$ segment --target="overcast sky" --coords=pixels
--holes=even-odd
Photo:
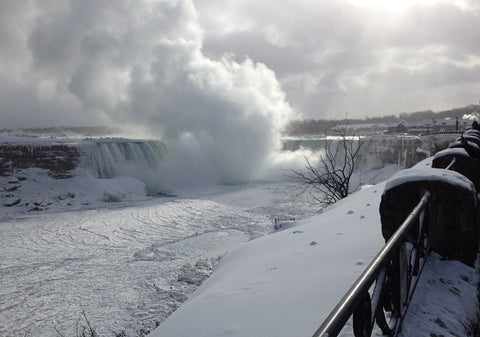
[[[214,0],[0,0],[0,128],[64,125],[128,124],[133,128],[155,129],[164,137],[184,137],[194,134],[207,138],[220,132],[230,135],[236,132],[225,125],[254,125],[263,130],[275,130],[290,118],[360,118],[430,109],[439,110],[479,103],[480,95],[480,6],[477,0],[450,1],[378,0]]]
[[[430,109],[435,110],[478,103],[480,96],[480,1],[411,1],[407,0],[347,1],[334,0],[328,1],[301,0],[297,1],[242,1],[228,0],[214,6],[210,0],[198,0],[196,4],[202,26],[205,30],[204,49],[207,54],[215,57],[227,51],[232,53],[238,61],[247,56],[255,62],[262,62],[274,71],[292,107],[306,117],[344,117],[347,112],[349,116],[362,117]]]

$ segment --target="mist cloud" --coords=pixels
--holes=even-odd
[[[12,100],[2,106],[2,122],[4,126],[36,126],[48,123],[56,125],[58,121],[80,123],[87,125],[106,124],[119,126],[139,137],[150,137],[163,139],[170,150],[170,161],[163,170],[164,180],[188,183],[202,181],[228,183],[242,182],[256,177],[267,162],[267,158],[278,145],[279,132],[285,123],[293,114],[273,71],[263,64],[253,62],[247,56],[239,62],[227,54],[210,59],[202,51],[204,32],[198,21],[197,12],[191,0],[135,1],[115,1],[107,0],[71,1],[49,0],[8,9],[28,24],[19,41],[15,31],[4,31],[5,39],[15,42],[18,49],[28,54],[29,58],[20,63],[23,67],[11,70],[1,64],[5,75],[0,78],[0,87],[13,83],[18,89],[15,96],[24,100]],[[14,64],[15,53],[3,57]]]

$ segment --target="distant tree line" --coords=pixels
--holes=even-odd
[[[437,112],[431,110],[419,111],[410,113],[402,112],[397,116],[393,115],[389,115],[378,117],[374,117],[362,119],[334,120],[317,119],[295,120],[291,121],[285,128],[284,133],[291,136],[330,134],[333,126],[349,123],[350,125],[355,124],[362,124],[367,123],[371,124],[376,123],[393,123],[401,119],[405,120],[408,122],[420,122],[424,120],[452,118],[461,118],[467,114],[480,113],[480,105],[467,105],[469,106]]]

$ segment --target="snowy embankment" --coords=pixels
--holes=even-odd
[[[46,170],[37,168],[23,169],[10,176],[0,178],[0,200],[2,208],[3,217],[14,216],[20,213],[28,213],[47,210],[58,212],[68,210],[74,210],[105,207],[113,203],[138,201],[147,200],[145,184],[135,178],[124,176],[115,177],[110,179],[99,179],[86,174],[78,173],[69,179],[58,180],[49,176]]]
[[[385,183],[367,187],[336,204],[321,215],[286,226],[284,230],[246,243],[223,258],[210,278],[171,316],[152,333],[151,337],[183,337],[194,335],[198,337],[265,336],[311,336],[382,246],[384,242],[380,231],[379,203]],[[468,336],[478,317],[477,285],[479,277],[474,269],[455,261],[443,261],[437,254],[432,253],[428,261],[403,325],[402,336]],[[353,335],[351,328],[347,326],[343,335]]]

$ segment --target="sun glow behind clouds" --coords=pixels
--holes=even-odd
[[[421,5],[429,5],[440,2],[448,2],[452,3],[461,8],[466,8],[467,6],[464,0],[347,0],[351,3],[358,6],[371,6],[380,7],[395,11],[401,11],[405,10],[414,5],[420,4]]]

